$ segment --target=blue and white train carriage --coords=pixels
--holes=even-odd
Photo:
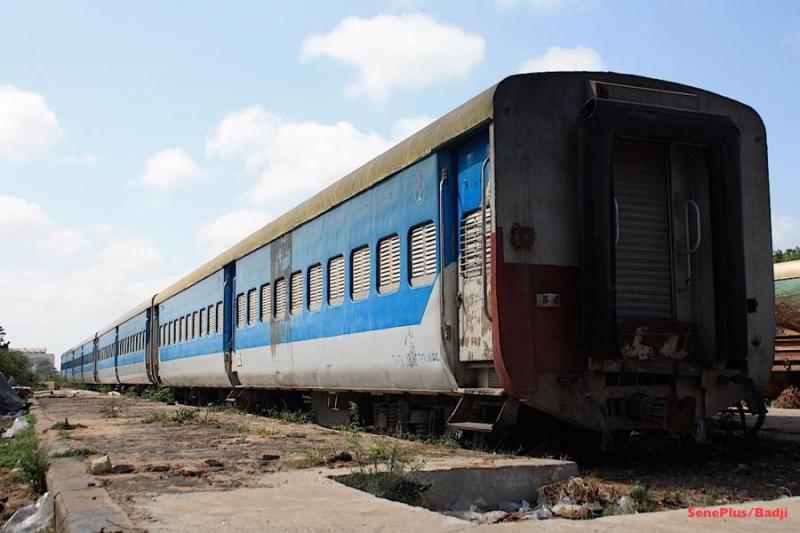
[[[750,414],[764,415],[758,392],[770,373],[774,324],[766,134],[759,115],[746,105],[707,91],[670,82],[623,74],[576,72],[510,76],[340,180],[159,293],[63,356],[68,375],[77,381],[126,385],[166,385],[185,388],[310,391],[315,411],[335,417],[342,395],[367,403],[363,411],[377,428],[424,430],[447,422],[456,429],[488,431],[515,421],[520,404],[606,436],[618,431],[657,429],[689,431],[705,419],[744,400]]]

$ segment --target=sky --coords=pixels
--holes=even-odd
[[[800,146],[797,132],[800,119],[800,2],[723,0],[654,2],[595,0],[520,0],[292,2],[242,1],[2,1],[0,20],[0,322],[13,346],[44,347],[58,355],[189,271],[405,137],[512,73],[554,70],[609,70],[667,79],[717,92],[753,106],[765,120],[768,136],[774,248],[800,246]]]

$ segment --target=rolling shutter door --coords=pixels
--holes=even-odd
[[[615,250],[616,288],[616,312],[618,324],[630,318],[673,319],[671,238],[670,231],[670,218],[665,145],[660,143],[618,140],[615,147],[614,160],[614,179],[615,195],[618,206],[619,237]]]

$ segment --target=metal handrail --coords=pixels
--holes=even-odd
[[[491,322],[492,318],[488,304],[487,262],[486,245],[486,210],[487,206],[486,197],[486,189],[485,170],[491,159],[487,156],[481,166],[480,178],[481,182],[481,195],[480,199],[481,207],[481,227],[482,263],[482,277],[483,303],[484,313]]]
[[[438,234],[439,242],[439,268],[440,272],[439,276],[440,280],[440,317],[441,333],[443,340],[449,340],[447,335],[448,325],[446,324],[445,303],[445,293],[444,274],[445,270],[444,245],[444,209],[443,202],[444,186],[448,178],[448,173],[446,168],[442,168],[439,184],[439,197],[438,222],[439,230]]]

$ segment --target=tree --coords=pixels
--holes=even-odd
[[[10,384],[15,385],[25,385],[32,386],[36,380],[36,376],[33,370],[31,362],[23,353],[9,349],[9,342],[5,340],[6,331],[0,325],[0,373],[5,375]]]
[[[800,259],[800,246],[793,248],[789,248],[785,250],[775,250],[773,253],[773,262],[777,263],[796,260]]]
[[[9,342],[4,342],[5,336],[5,332],[4,328],[0,325],[0,351],[3,351],[8,350]]]

